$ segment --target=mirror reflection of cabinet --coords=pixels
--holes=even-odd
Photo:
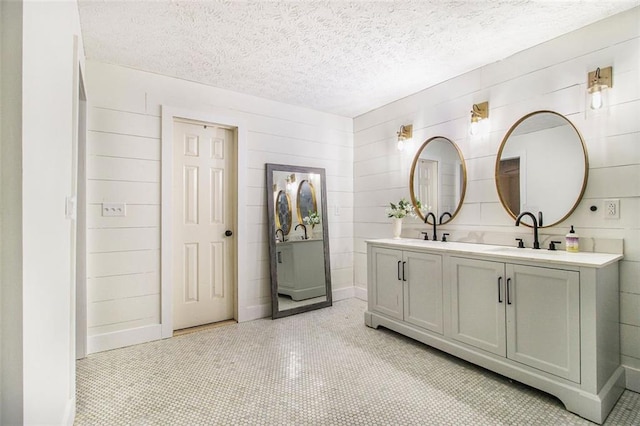
[[[534,213],[543,212],[544,226],[553,226],[562,221],[574,211],[582,197],[586,186],[588,174],[588,159],[585,145],[579,132],[569,120],[560,114],[550,111],[536,111],[521,118],[511,127],[503,140],[497,156],[495,178],[499,198],[505,209],[515,219],[523,210]],[[523,223],[530,224],[525,217]]]
[[[410,176],[410,194],[413,205],[417,208],[417,200],[422,203],[422,211],[416,209],[418,215],[423,221],[425,213],[432,212],[441,223],[447,223],[455,217],[462,204],[466,190],[466,167],[461,151],[451,140],[438,136],[426,140],[417,152],[412,164]]]
[[[329,240],[327,219],[325,169],[273,164],[266,164],[269,250],[270,256],[272,300],[272,318],[282,317],[332,305],[329,255]],[[310,224],[304,224],[304,219],[312,213],[316,213],[320,221],[313,230]],[[298,215],[292,215],[291,211],[296,211]],[[297,188],[293,183],[299,182]]]
[[[276,244],[277,260],[278,296],[289,296],[295,302],[305,301],[326,296],[326,287],[324,271],[324,265],[322,240],[301,240]]]

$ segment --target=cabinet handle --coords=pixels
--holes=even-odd
[[[282,263],[282,259],[281,254],[283,253],[279,251],[277,254],[278,263]]]
[[[509,305],[513,304],[511,303],[510,290],[510,286],[511,278],[508,278],[507,281],[506,288],[507,304]]]
[[[503,303],[502,297],[501,294],[501,285],[502,277],[499,277],[498,280],[498,299],[499,303]]]
[[[402,281],[406,281],[405,276],[405,266],[406,262],[402,262]]]
[[[401,275],[400,270],[400,268],[402,261],[398,261],[397,264],[397,272],[398,280],[401,280],[402,279],[400,273]]]

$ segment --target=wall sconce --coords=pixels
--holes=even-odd
[[[588,93],[590,96],[589,104],[591,109],[596,110],[600,109],[605,102],[604,95],[607,89],[612,87],[612,67],[607,67],[602,69],[598,67],[596,70],[588,73]]]
[[[488,102],[485,102],[477,104],[473,104],[471,112],[471,122],[470,126],[469,131],[472,136],[481,135],[487,134],[489,129],[488,124],[489,110],[489,106]]]
[[[405,143],[405,141],[412,139],[412,126],[411,124],[409,125],[402,125],[397,133],[397,148],[399,151],[403,151]]]
[[[286,177],[286,187],[288,192],[292,192],[294,188],[294,183],[295,185],[296,178],[295,174],[292,174]]]

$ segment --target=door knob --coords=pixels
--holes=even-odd
[[[225,232],[225,236],[227,236],[228,237],[233,235],[233,232],[230,230],[226,230]]]

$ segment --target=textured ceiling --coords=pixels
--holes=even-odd
[[[345,116],[353,117],[436,84],[637,5],[639,0],[510,0],[336,1],[111,1],[79,0],[79,8],[86,58],[199,82],[222,88]]]

